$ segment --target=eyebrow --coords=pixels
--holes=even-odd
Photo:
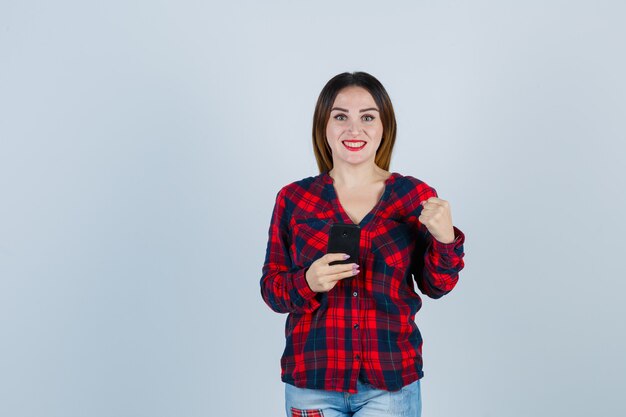
[[[345,112],[349,113],[349,110],[343,108],[335,107],[330,110],[332,111],[336,110]],[[378,112],[380,111],[376,108],[367,108],[359,111],[360,112],[371,111],[373,110]]]

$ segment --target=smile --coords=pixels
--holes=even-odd
[[[358,151],[364,148],[367,142],[363,141],[342,141],[342,142],[347,149],[351,151]]]

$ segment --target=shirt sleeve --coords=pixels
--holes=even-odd
[[[421,202],[432,197],[438,197],[436,190],[432,187],[426,186],[419,194],[416,207],[414,207],[410,216],[417,225],[417,241],[412,261],[411,271],[421,292],[432,298],[439,298],[448,293],[454,288],[458,281],[460,272],[464,266],[464,246],[465,236],[463,232],[453,225],[455,240],[450,243],[443,243],[436,240],[422,223],[417,220],[422,210]]]
[[[301,313],[313,311],[319,307],[320,303],[316,292],[312,291],[306,280],[305,275],[308,268],[298,268],[293,266],[289,250],[290,244],[289,221],[286,208],[285,187],[278,192],[270,223],[265,260],[262,269],[262,277],[260,281],[261,294],[266,304],[274,311],[281,313],[287,313],[292,312]]]

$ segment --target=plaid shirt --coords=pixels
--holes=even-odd
[[[464,266],[464,234],[454,226],[455,241],[448,244],[439,243],[418,220],[422,209],[421,202],[437,195],[435,189],[413,177],[394,173],[386,180],[383,195],[376,205],[360,222],[359,275],[341,280],[327,293],[316,293],[311,290],[305,278],[306,271],[313,262],[326,253],[329,232],[332,222],[354,224],[340,204],[331,177],[326,173],[288,184],[278,192],[269,229],[269,238],[260,282],[262,298],[273,311],[288,314],[285,327],[286,345],[281,360],[281,381],[298,387],[355,393],[359,374],[377,389],[395,391],[422,377],[422,336],[413,318],[423,302],[413,286],[413,278],[422,293],[432,298],[439,298],[451,291],[458,281],[458,273]]]

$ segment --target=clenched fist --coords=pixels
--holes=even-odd
[[[421,214],[418,219],[427,229],[436,240],[445,244],[453,242],[455,238],[451,215],[450,204],[445,200],[436,197],[432,197],[420,203],[423,207]]]

